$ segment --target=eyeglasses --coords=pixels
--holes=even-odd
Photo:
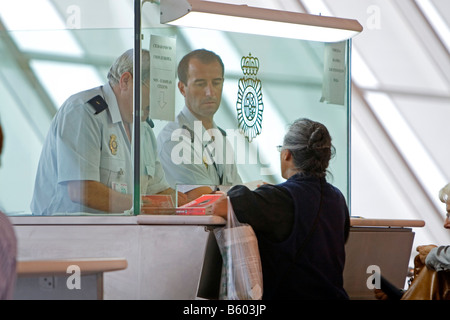
[[[283,150],[283,146],[281,145],[277,145],[279,146],[276,146],[278,152],[281,152]]]

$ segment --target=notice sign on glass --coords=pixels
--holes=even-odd
[[[322,88],[322,97],[320,101],[332,104],[344,105],[345,101],[344,101],[346,92],[345,88],[346,72],[345,56],[346,42],[331,43],[326,43],[324,50],[324,74]]]
[[[176,39],[171,37],[165,37],[152,35],[150,39],[150,117],[154,119],[174,121],[175,113],[175,87],[176,65]]]

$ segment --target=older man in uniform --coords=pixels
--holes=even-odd
[[[122,213],[132,208],[133,176],[132,147],[133,105],[133,50],[130,49],[120,56],[113,64],[108,74],[108,84],[73,95],[61,106],[52,122],[50,130],[44,144],[38,168],[31,209],[34,215],[47,215],[79,212],[96,213]],[[143,72],[142,77],[142,136],[144,146],[141,162],[143,187],[140,193],[151,194],[172,194],[173,190],[168,185],[160,162],[156,154],[156,141],[152,129],[145,121],[148,116],[149,94],[149,51],[142,51]],[[178,197],[183,201],[183,194]]]

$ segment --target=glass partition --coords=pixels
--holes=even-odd
[[[220,106],[214,117],[215,124],[223,130],[234,154],[231,162],[235,162],[242,183],[254,187],[263,182],[279,183],[285,180],[281,177],[279,154],[275,146],[281,145],[288,126],[297,118],[308,118],[325,124],[330,131],[337,154],[331,161],[327,179],[341,190],[349,202],[350,101],[349,97],[351,40],[338,43],[294,40],[281,37],[272,37],[157,24],[153,21],[142,26],[142,47],[155,52],[151,59],[161,59],[161,51],[154,43],[165,44],[176,52],[176,63],[166,65],[172,74],[160,77],[156,69],[152,67],[150,77],[159,87],[152,87],[150,97],[151,115],[154,133],[157,138],[160,158],[166,171],[166,178],[171,188],[183,192],[188,187],[199,187],[197,173],[191,168],[178,168],[188,163],[195,167],[195,156],[191,154],[189,159],[183,159],[183,153],[195,153],[195,142],[199,146],[198,166],[213,167],[204,159],[209,157],[207,145],[211,139],[200,130],[194,133],[195,124],[187,125],[188,136],[179,129],[184,122],[179,120],[180,115],[185,121],[185,97],[177,86],[180,80],[175,73],[181,59],[191,51],[199,49],[210,50],[220,56],[224,65],[224,80]],[[154,11],[160,10],[158,4],[146,4],[143,8],[143,15],[157,16]],[[212,177],[208,185],[212,189],[228,190],[229,186],[221,185]],[[200,141],[192,141],[193,146],[191,150],[184,148],[183,139],[194,137]],[[170,60],[173,53],[166,50],[164,59]],[[180,170],[188,170],[192,180]],[[221,162],[226,165],[228,160],[224,157]],[[174,122],[180,122],[178,126],[169,125]]]
[[[107,74],[117,58],[135,45],[135,1],[31,1],[14,1],[15,5],[2,3],[0,9],[0,119],[5,137],[0,169],[1,207],[9,215],[39,215],[44,214],[81,215],[104,214],[102,209],[90,209],[91,201],[100,199],[102,192],[108,192],[106,207],[114,214],[174,214],[176,207],[192,199],[178,196],[193,187],[208,186],[225,190],[232,184],[227,179],[201,183],[192,174],[192,181],[175,182],[171,175],[169,159],[174,167],[182,161],[182,141],[199,127],[188,128],[170,135],[172,146],[178,147],[170,159],[160,157],[163,130],[168,124],[173,123],[186,104],[179,88],[176,70],[182,57],[194,49],[208,49],[220,56],[224,65],[224,78],[220,106],[214,117],[217,137],[224,137],[222,148],[232,147],[233,157],[219,161],[217,165],[235,163],[241,182],[254,186],[261,182],[282,183],[277,145],[281,145],[288,125],[298,118],[309,118],[324,123],[330,131],[337,152],[331,163],[329,180],[341,190],[349,202],[350,68],[350,40],[334,44],[200,29],[167,26],[159,24],[159,4],[147,2],[142,6],[140,97],[136,97],[136,91],[128,92],[124,82],[122,101],[114,98],[115,92],[108,82]],[[84,205],[75,208],[40,212],[30,209],[35,191],[49,191],[60,185],[73,202],[86,201]],[[53,133],[52,121],[69,97],[83,99],[80,107],[92,111],[82,122],[78,112],[60,122],[58,129],[64,128],[68,140],[58,144],[54,141],[45,149],[46,136]],[[191,163],[213,169],[215,163],[207,152],[219,150],[218,138],[213,149],[203,148],[213,138],[205,135],[200,127],[201,157]],[[68,182],[83,178],[103,182],[110,190],[97,190],[89,195],[90,185],[68,190]],[[136,109],[135,100],[143,102],[137,118],[125,119],[122,108],[123,101],[133,102],[132,109]],[[55,175],[60,170],[68,176],[63,181],[49,180],[35,184],[37,176]],[[25,17],[22,9],[38,5],[40,16]],[[102,101],[87,102],[98,95],[107,102],[108,108],[101,111]],[[68,154],[55,164],[54,154],[66,150]],[[153,210],[152,201],[159,201],[164,210]],[[40,155],[44,154],[41,163],[50,166],[46,171],[40,171]],[[117,134],[105,128],[116,124]],[[62,203],[61,197],[44,203]],[[113,200],[111,193],[120,193],[118,200]],[[65,149],[78,150],[82,155],[76,155]],[[102,86],[98,94],[89,90]],[[108,124],[99,124],[100,116]],[[162,197],[151,199],[156,193]],[[148,50],[150,61],[145,59]]]
[[[22,0],[18,1],[1,1],[0,6],[0,117],[4,135],[4,144],[0,169],[1,207],[8,215],[53,214],[69,214],[74,215],[91,213],[82,206],[67,208],[55,206],[66,201],[59,195],[50,200],[46,194],[35,213],[30,207],[35,191],[42,195],[52,192],[57,188],[67,189],[67,180],[55,182],[56,170],[66,171],[64,175],[74,178],[87,171],[86,161],[90,155],[98,164],[97,171],[91,179],[109,174],[104,170],[100,171],[100,157],[89,149],[87,137],[94,138],[84,114],[74,112],[58,125],[58,134],[63,134],[65,143],[50,142],[48,150],[44,148],[47,135],[53,136],[52,119],[57,117],[57,113],[71,96],[108,84],[107,73],[116,58],[134,45],[134,1],[78,1]],[[112,153],[109,149],[109,138],[105,137],[102,151]],[[108,109],[89,119],[95,121],[107,114]],[[41,163],[46,164],[45,171],[38,171],[41,154],[44,154]],[[65,151],[66,159],[56,161],[56,155]],[[39,173],[48,178],[35,185]],[[81,188],[76,188],[78,199],[84,194]],[[80,159],[74,156],[74,150],[80,150]],[[134,186],[130,184],[127,191],[132,194]],[[117,173],[127,169],[118,165]],[[118,144],[118,151],[126,146]],[[111,166],[113,161],[103,160],[103,164],[109,161]],[[132,158],[131,148],[128,152]]]

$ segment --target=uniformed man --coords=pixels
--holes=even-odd
[[[180,92],[185,98],[185,106],[177,116],[175,122],[168,123],[158,135],[158,152],[166,174],[167,180],[172,187],[194,185],[214,186],[225,185],[232,185],[242,183],[234,160],[233,149],[226,136],[226,132],[218,127],[214,121],[214,116],[220,105],[224,79],[224,66],[220,57],[211,51],[200,49],[187,54],[180,62],[178,68],[178,75],[179,79],[178,86]],[[211,190],[200,188],[192,189],[185,190],[190,198],[196,198],[199,194],[211,192]]]
[[[133,48],[120,56],[111,67],[107,77],[109,82],[102,86],[78,93],[67,99],[55,115],[43,147],[36,178],[31,210],[34,215],[46,215],[82,212],[93,213],[122,213],[132,208],[133,178],[132,147],[133,105]],[[141,136],[143,147],[141,161],[143,187],[142,194],[172,194],[173,192],[166,181],[163,169],[157,155],[156,141],[151,127],[145,122],[149,113],[149,51],[142,51],[142,103],[144,107],[142,111]],[[181,194],[178,198],[182,204],[187,198]]]

